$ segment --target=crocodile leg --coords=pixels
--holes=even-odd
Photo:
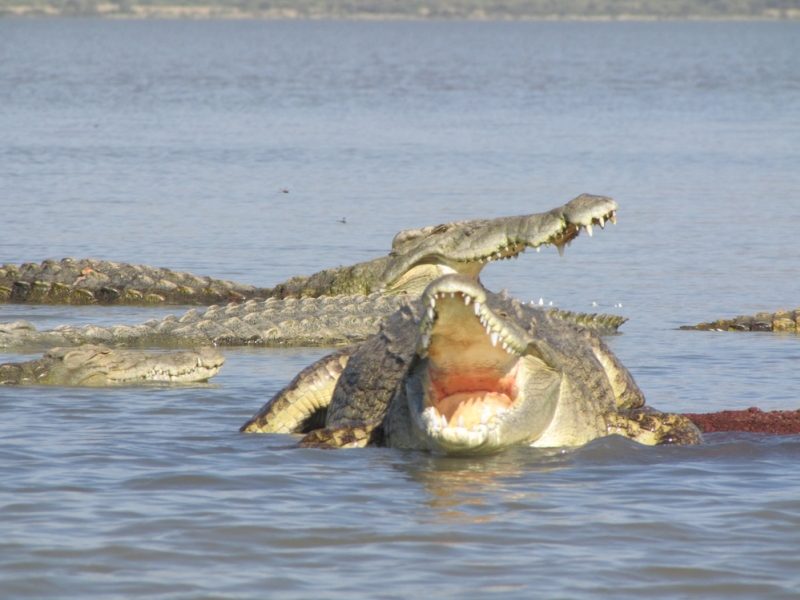
[[[339,350],[322,358],[304,369],[283,389],[274,396],[249,420],[239,429],[242,433],[302,433],[324,426],[327,408],[330,403],[334,388],[351,355],[358,349],[359,345],[353,345]]]
[[[702,435],[699,428],[685,416],[671,413],[663,413],[648,407],[643,407],[638,409],[622,410],[617,413],[610,413],[606,415],[606,421],[609,434],[620,434],[644,445],[693,444],[701,443]]]

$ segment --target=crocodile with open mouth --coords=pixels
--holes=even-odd
[[[272,288],[261,288],[174,271],[107,261],[65,259],[61,261],[47,260],[40,264],[28,263],[19,266],[7,264],[0,267],[0,301],[45,304],[196,304],[207,305],[253,299],[332,296],[359,294],[410,292],[419,295],[428,283],[442,274],[457,272],[476,279],[484,265],[495,260],[515,258],[527,248],[555,245],[561,252],[584,228],[591,237],[594,225],[604,226],[607,221],[616,222],[616,202],[606,197],[584,194],[547,213],[446,223],[417,230],[405,230],[395,235],[389,255],[349,266],[327,269],[306,277],[294,277]]]
[[[195,350],[168,353],[146,352],[138,350],[115,349],[89,344],[74,348],[52,348],[40,358],[19,363],[0,363],[0,384],[22,384],[76,386],[101,386],[150,382],[184,383],[205,381],[216,375],[225,361],[224,357],[213,348],[202,347]]]
[[[300,373],[286,388],[277,394],[240,429],[245,432],[306,433],[302,445],[338,447],[376,445],[451,453],[487,453],[514,445],[549,447],[581,445],[601,436],[617,433],[644,444],[697,443],[702,439],[698,429],[686,418],[645,408],[643,395],[630,374],[599,337],[586,329],[563,321],[544,311],[486,291],[478,282],[460,275],[446,275],[429,284],[419,301],[411,301],[384,323],[379,334],[362,344],[331,354]]]
[[[616,221],[616,203],[609,198],[584,194],[558,208],[539,214],[448,223],[418,230],[402,231],[394,238],[390,255],[346,267],[321,271],[308,277],[296,277],[269,290],[252,288],[251,292],[272,297],[264,301],[246,299],[245,286],[231,285],[227,297],[246,301],[205,309],[204,313],[192,308],[180,318],[172,315],[135,326],[62,326],[51,331],[39,331],[27,321],[0,324],[0,347],[31,346],[63,346],[90,343],[183,347],[210,343],[220,345],[340,345],[366,339],[375,334],[381,321],[399,308],[403,296],[418,296],[427,284],[444,274],[456,273],[477,279],[484,265],[495,260],[515,258],[527,248],[555,245],[560,253],[583,229],[591,236],[593,227]],[[149,298],[151,302],[222,297],[212,290],[216,286],[205,279],[165,271],[141,273],[146,267],[94,262],[79,269],[83,263],[67,259],[61,263],[46,260],[38,270],[35,265],[5,266],[5,294],[8,300],[34,302],[57,302],[75,292],[78,302],[133,297]],[[613,316],[563,312],[560,316],[610,334],[626,319]],[[77,284],[63,283],[84,272]]]

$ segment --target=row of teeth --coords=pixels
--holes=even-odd
[[[594,219],[590,223],[583,226],[589,236],[592,237],[593,233],[593,223],[599,225],[601,229],[604,229],[606,220],[610,221],[614,224],[616,224],[616,211],[611,211],[607,216]]]
[[[491,255],[477,259],[477,261],[486,264],[498,260],[518,258],[520,254],[526,250],[526,245],[522,243],[513,243],[503,247],[501,251],[498,251]],[[601,229],[604,229],[606,221],[610,221],[615,224],[616,222],[616,211],[612,211],[609,215],[593,219],[593,221],[585,225],[578,226],[578,230],[585,229],[590,238],[593,236],[593,224],[599,225]],[[535,247],[537,253],[541,251],[542,245],[550,247],[553,242],[546,242]],[[560,256],[564,254],[564,245],[557,245]],[[465,259],[463,262],[472,262]],[[571,244],[568,241],[567,245]]]
[[[175,372],[164,370],[157,369],[153,369],[146,375],[142,377],[145,379],[153,379],[161,377],[161,378],[165,377],[169,379],[173,379],[178,378],[187,374],[187,372]]]
[[[194,371],[194,369],[189,369],[181,371],[158,369],[152,369],[140,378],[147,380],[150,379],[162,378],[162,379],[166,378],[170,380],[180,378]],[[196,367],[202,369],[207,369],[209,368],[203,365],[202,359],[198,358],[196,360]]]
[[[493,413],[489,414],[483,412],[481,416],[481,423],[474,425],[468,431],[464,425],[463,415],[459,416],[457,425],[451,426],[445,416],[440,414],[434,407],[430,407],[424,410],[434,434],[446,429],[461,429],[466,433],[471,432],[480,433],[484,433],[494,426],[494,423],[490,423],[490,418],[494,421],[511,411],[504,409],[500,409]]]
[[[522,349],[514,347],[509,340],[503,337],[502,331],[495,330],[490,321],[490,317],[483,314],[483,306],[479,301],[475,300],[467,294],[459,292],[462,295],[465,306],[469,306],[472,302],[474,308],[474,312],[490,339],[492,346],[496,347],[499,342],[503,350],[509,353],[521,353]],[[428,348],[430,341],[430,331],[435,319],[435,308],[437,299],[443,299],[447,296],[447,292],[439,292],[429,297],[429,305],[426,312],[425,332],[422,336],[422,341],[424,348]],[[450,299],[455,299],[455,292],[449,292]]]

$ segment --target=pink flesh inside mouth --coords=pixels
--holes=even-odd
[[[431,340],[428,349],[427,380],[427,406],[436,409],[440,421],[443,416],[449,426],[458,426],[470,429],[482,423],[489,423],[499,410],[510,410],[515,404],[518,390],[517,381],[519,355],[502,350],[500,344],[493,345],[484,327],[476,316],[471,305],[466,306],[462,294],[456,294],[454,298],[437,298],[437,318],[431,330]]]

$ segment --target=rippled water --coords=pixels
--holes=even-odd
[[[765,409],[798,409],[800,338],[794,335],[680,332],[675,327],[726,316],[800,306],[797,233],[800,222],[800,25],[793,23],[532,23],[148,22],[0,20],[0,263],[87,256],[180,269],[260,285],[384,254],[396,230],[451,220],[545,211],[585,191],[610,195],[620,202],[619,225],[577,240],[562,258],[548,251],[486,268],[486,286],[571,309],[622,313],[631,319],[610,343],[658,409],[700,412],[757,405]],[[800,441],[796,436],[710,435],[700,448],[647,448],[609,438],[566,452],[520,448],[487,458],[449,458],[383,449],[334,452],[295,449],[287,436],[240,436],[237,427],[301,368],[324,353],[323,349],[225,349],[227,364],[210,385],[110,389],[0,388],[0,595],[4,598],[200,598],[503,597],[592,598],[648,597],[793,598],[800,592]],[[0,322],[24,317],[42,328],[67,323],[135,323],[179,309],[0,306]],[[28,357],[5,353],[2,362]]]

